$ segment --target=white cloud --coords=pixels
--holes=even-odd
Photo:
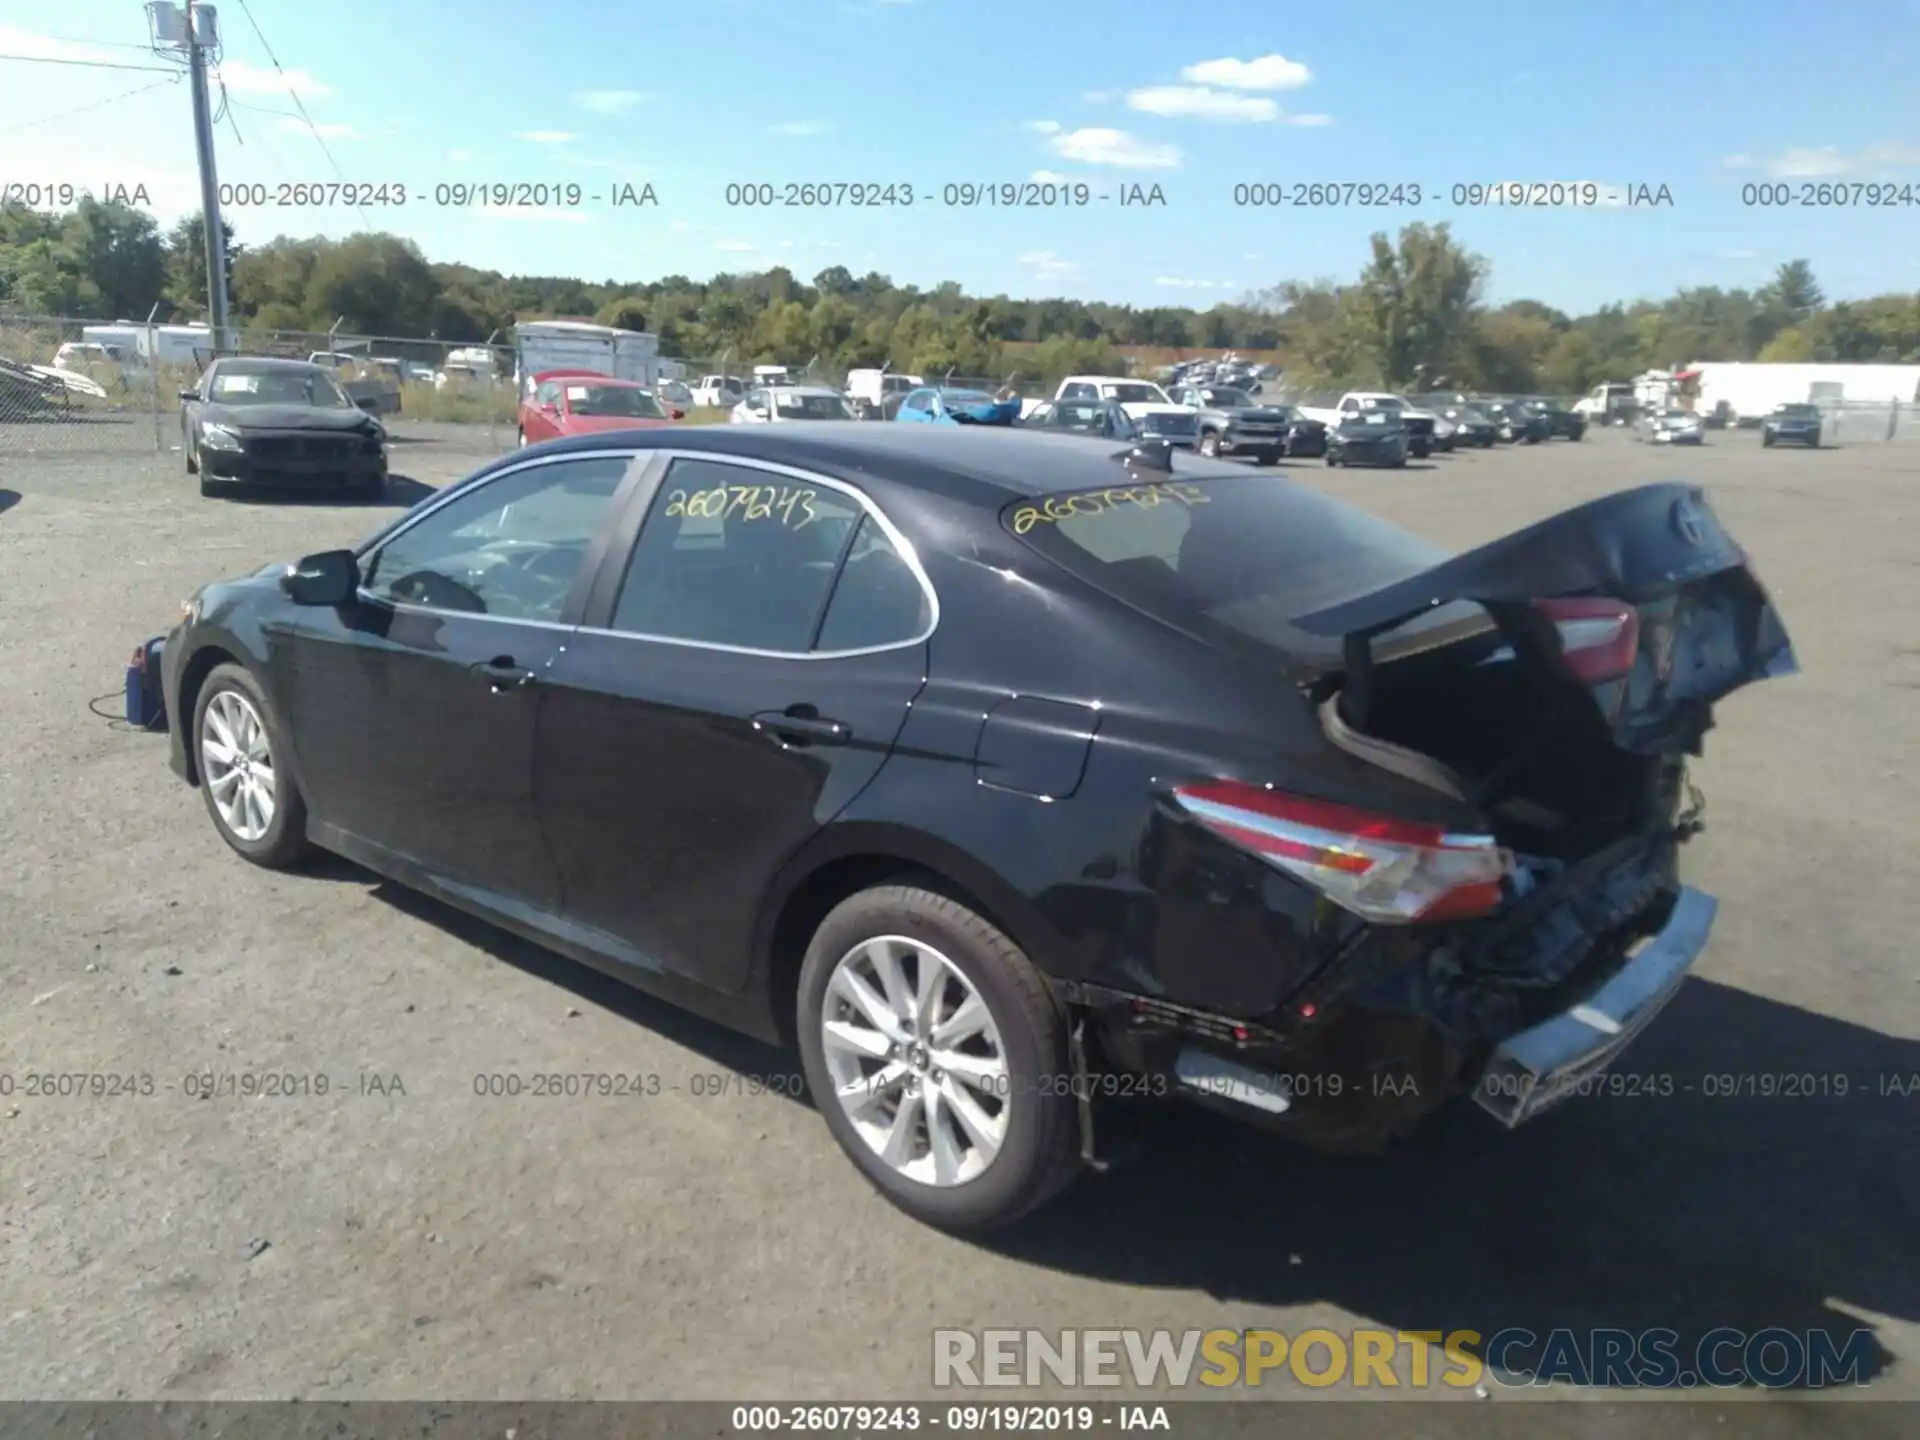
[[[323,97],[334,93],[332,88],[316,80],[309,72],[299,68],[282,71],[253,65],[243,59],[231,59],[222,62],[218,69],[219,78],[229,92],[242,95],[265,96],[285,96],[293,93],[303,98]]]
[[[781,123],[770,127],[772,133],[793,137],[813,136],[827,133],[833,128],[829,122],[808,120]]]
[[[1334,121],[1332,115],[1321,113],[1310,113],[1285,117],[1285,123],[1297,126],[1308,127],[1321,127],[1333,125]]]
[[[1083,128],[1054,136],[1048,141],[1051,150],[1062,158],[1082,163],[1133,169],[1177,169],[1182,158],[1178,147],[1152,144],[1121,130],[1101,128]]]
[[[1220,282],[1198,279],[1170,277],[1157,277],[1154,282],[1156,286],[1172,288],[1201,289],[1227,288],[1227,282]]]
[[[311,127],[303,120],[295,118],[282,118],[276,127],[283,131],[300,134],[316,133],[323,139],[366,139],[367,135],[350,124],[317,122]]]
[[[1308,67],[1276,53],[1249,60],[1224,58],[1200,62],[1182,69],[1181,78],[1195,84],[1247,90],[1276,90],[1300,88],[1311,81],[1311,73]]]
[[[714,248],[722,252],[743,254],[755,252],[759,247],[749,241],[728,239],[715,242]]]
[[[1035,120],[1026,123],[1026,128],[1034,133],[1045,135],[1058,135],[1063,128],[1058,121],[1048,120]]]
[[[625,113],[645,98],[641,92],[623,89],[595,89],[575,93],[572,98],[580,107],[597,114],[613,116]]]
[[[497,206],[490,205],[478,207],[477,214],[491,218],[540,223],[557,223],[578,224],[587,223],[591,218],[589,212],[583,209],[537,206]]]
[[[1228,122],[1270,123],[1280,119],[1280,106],[1271,99],[1194,86],[1159,86],[1133,90],[1126,97],[1130,109],[1164,117],[1186,117]]]
[[[560,145],[576,141],[581,137],[574,133],[548,130],[533,130],[515,133],[514,138],[533,143],[545,145]]]
[[[1071,183],[1069,176],[1048,170],[1042,169],[1032,172],[1030,179],[1032,183],[1057,185]]]
[[[1260,258],[1259,252],[1247,252],[1243,255],[1243,259],[1250,262],[1258,261]]]
[[[1730,168],[1748,168],[1754,163],[1752,156],[1744,153],[1738,153],[1726,157],[1723,163]]]
[[[77,189],[84,188],[102,199],[104,185],[125,185],[130,201],[151,212],[163,230],[188,214],[200,213],[200,195],[197,173],[191,165],[181,166],[169,163],[179,147],[162,144],[157,151],[139,143],[149,137],[138,134],[126,136],[124,145],[54,133],[35,138],[31,145],[32,160],[42,176],[71,179]],[[145,199],[135,197],[136,188],[145,190]],[[156,161],[156,153],[167,158]]]
[[[1033,251],[1020,255],[1018,264],[1033,270],[1041,277],[1056,278],[1073,274],[1078,269],[1075,264],[1064,259],[1052,251]]]
[[[691,231],[696,228],[692,223],[684,220],[675,220],[670,223],[669,229],[678,232],[686,232]]]
[[[1093,104],[1103,104],[1113,99],[1116,92],[1101,90],[1091,90],[1084,93],[1082,97],[1084,103]]]
[[[1728,261],[1743,261],[1755,259],[1758,255],[1758,251],[1748,248],[1743,248],[1721,252],[1717,258]]]
[[[1920,166],[1920,148],[1896,143],[1883,143],[1858,152],[1849,153],[1836,147],[1797,147],[1789,149],[1768,162],[1768,169],[1775,177],[1813,179]]]
[[[448,152],[448,159],[455,162],[466,162],[474,159],[473,152],[463,149],[456,149]]]

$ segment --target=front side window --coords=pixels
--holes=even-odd
[[[714,460],[682,458],[673,461],[653,502],[632,555],[614,613],[612,628],[628,634],[779,653],[805,653],[811,645],[848,543],[866,511],[850,494],[792,476]]]
[[[563,388],[569,412],[573,415],[587,417],[666,419],[665,412],[653,395],[644,389],[628,386],[601,385],[589,383],[570,383]]]
[[[363,584],[376,598],[508,619],[558,623],[592,540],[606,519],[612,498],[631,465],[644,462],[645,457],[597,456],[534,465],[499,477],[435,510],[388,541],[368,562]]]

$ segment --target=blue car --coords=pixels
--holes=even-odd
[[[1001,401],[980,390],[937,387],[922,387],[905,396],[894,418],[898,422],[944,424],[1013,426],[1019,418],[1022,402],[1017,398]]]

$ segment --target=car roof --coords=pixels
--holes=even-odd
[[[1112,457],[1128,452],[1120,441],[1112,450],[1088,444],[1085,439],[1014,427],[848,424],[832,421],[798,421],[779,426],[700,426],[658,430],[612,431],[548,442],[540,447],[543,454],[604,450],[614,444],[641,449],[670,449],[812,468],[863,486],[875,481],[992,508],[1025,497],[1105,488],[1128,483],[1129,472]],[[1171,478],[1209,479],[1247,475],[1246,467],[1182,455]],[[478,474],[507,467],[523,452],[510,452]],[[1287,485],[1291,482],[1263,475],[1261,483]]]

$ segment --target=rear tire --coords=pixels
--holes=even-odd
[[[1328,468],[1337,467],[1340,463],[1337,457],[1333,453],[1329,452],[1325,457],[1325,463]]]
[[[834,1138],[869,1182],[900,1210],[934,1227],[976,1232],[1008,1224],[1051,1200],[1078,1175],[1077,1111],[1070,1087],[1054,1082],[1071,1073],[1064,1018],[1032,963],[1007,936],[964,904],[917,887],[891,884],[863,891],[837,905],[817,929],[804,959],[798,991],[797,1030],[809,1089]],[[940,977],[932,996],[931,1021],[866,985],[881,1009],[903,1037],[890,1056],[864,1047],[889,1043],[867,1004],[855,1007],[849,987],[877,955],[887,956],[905,997],[917,996],[923,973]],[[981,1053],[956,1048],[984,1046],[1000,1079],[982,1088],[963,1086],[953,1065],[940,1069],[941,1056],[983,1064]],[[984,1009],[986,1028],[969,1039],[962,1032],[941,1046],[942,1031],[968,995]],[[929,1176],[941,1158],[925,1107],[938,1095],[935,1123],[942,1128],[946,1157],[962,1156],[958,1180],[909,1176],[902,1164]],[[900,1163],[886,1158],[866,1135],[891,1129],[907,1105],[912,1105]],[[997,1145],[982,1159],[987,1146],[974,1142],[972,1124],[985,1121],[997,1128]],[[836,1044],[830,1060],[824,1026],[830,1021],[861,1045]],[[907,1091],[879,1078],[890,1072],[913,1076],[919,1089]],[[878,1067],[846,1081],[863,1060]],[[841,1097],[867,1095],[865,1106]]]
[[[1761,438],[1761,444],[1763,448],[1771,448],[1774,443],[1774,437],[1770,434],[1763,434]]]

